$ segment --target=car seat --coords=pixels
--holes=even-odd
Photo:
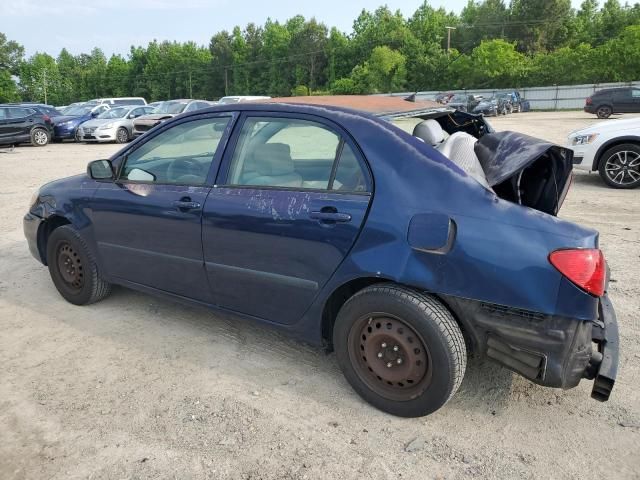
[[[271,186],[298,187],[302,187],[302,178],[299,174],[295,172],[295,166],[291,157],[289,145],[281,143],[268,143],[260,145],[259,149],[252,154],[251,164],[246,166],[255,172],[249,175],[250,179],[247,181],[247,174],[243,175],[243,184]]]

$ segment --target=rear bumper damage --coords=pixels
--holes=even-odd
[[[492,304],[450,297],[445,299],[461,321],[475,352],[485,356],[539,385],[565,389],[574,388],[583,378],[594,380],[591,397],[602,402],[608,400],[616,380],[619,350],[617,322],[614,309],[606,295],[599,302],[599,318],[593,322],[548,315]]]

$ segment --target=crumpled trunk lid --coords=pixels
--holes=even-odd
[[[571,184],[573,151],[560,146],[520,133],[507,131],[487,133],[478,140],[475,147],[475,152],[482,166],[488,182],[499,197],[556,216]]]

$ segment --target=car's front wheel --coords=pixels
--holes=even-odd
[[[612,147],[603,154],[599,163],[599,174],[606,184],[614,188],[625,189],[635,188],[640,186],[640,145],[634,144],[622,144]]]
[[[129,135],[129,134],[126,128],[122,127],[121,127],[117,130],[116,135],[116,141],[118,144],[122,144],[127,142],[130,140]]]
[[[49,133],[46,129],[42,128],[34,128],[31,132],[31,144],[38,147],[45,146],[49,143],[51,137]]]
[[[451,398],[458,388],[464,375],[467,360],[465,343],[460,328],[446,307],[433,297],[393,284],[379,284],[364,289],[357,293],[344,304],[339,313],[334,327],[333,340],[338,362],[345,376],[354,389],[367,401],[381,410],[398,416],[413,417],[428,415],[441,407]]]
[[[602,119],[606,119],[610,117],[613,112],[613,111],[611,107],[607,105],[602,105],[597,108],[596,113],[597,117]]]
[[[93,255],[80,235],[74,228],[68,225],[64,225],[55,229],[51,234],[47,243],[47,261],[52,281],[61,295],[69,302],[78,305],[84,305],[96,302],[104,298],[110,293],[111,285],[102,279]]]

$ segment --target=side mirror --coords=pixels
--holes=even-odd
[[[87,167],[87,173],[90,178],[97,180],[108,180],[114,178],[114,173],[113,166],[110,160],[96,160],[90,162]]]
[[[137,117],[137,115],[132,113],[128,115],[127,118],[129,119],[133,119]]]

